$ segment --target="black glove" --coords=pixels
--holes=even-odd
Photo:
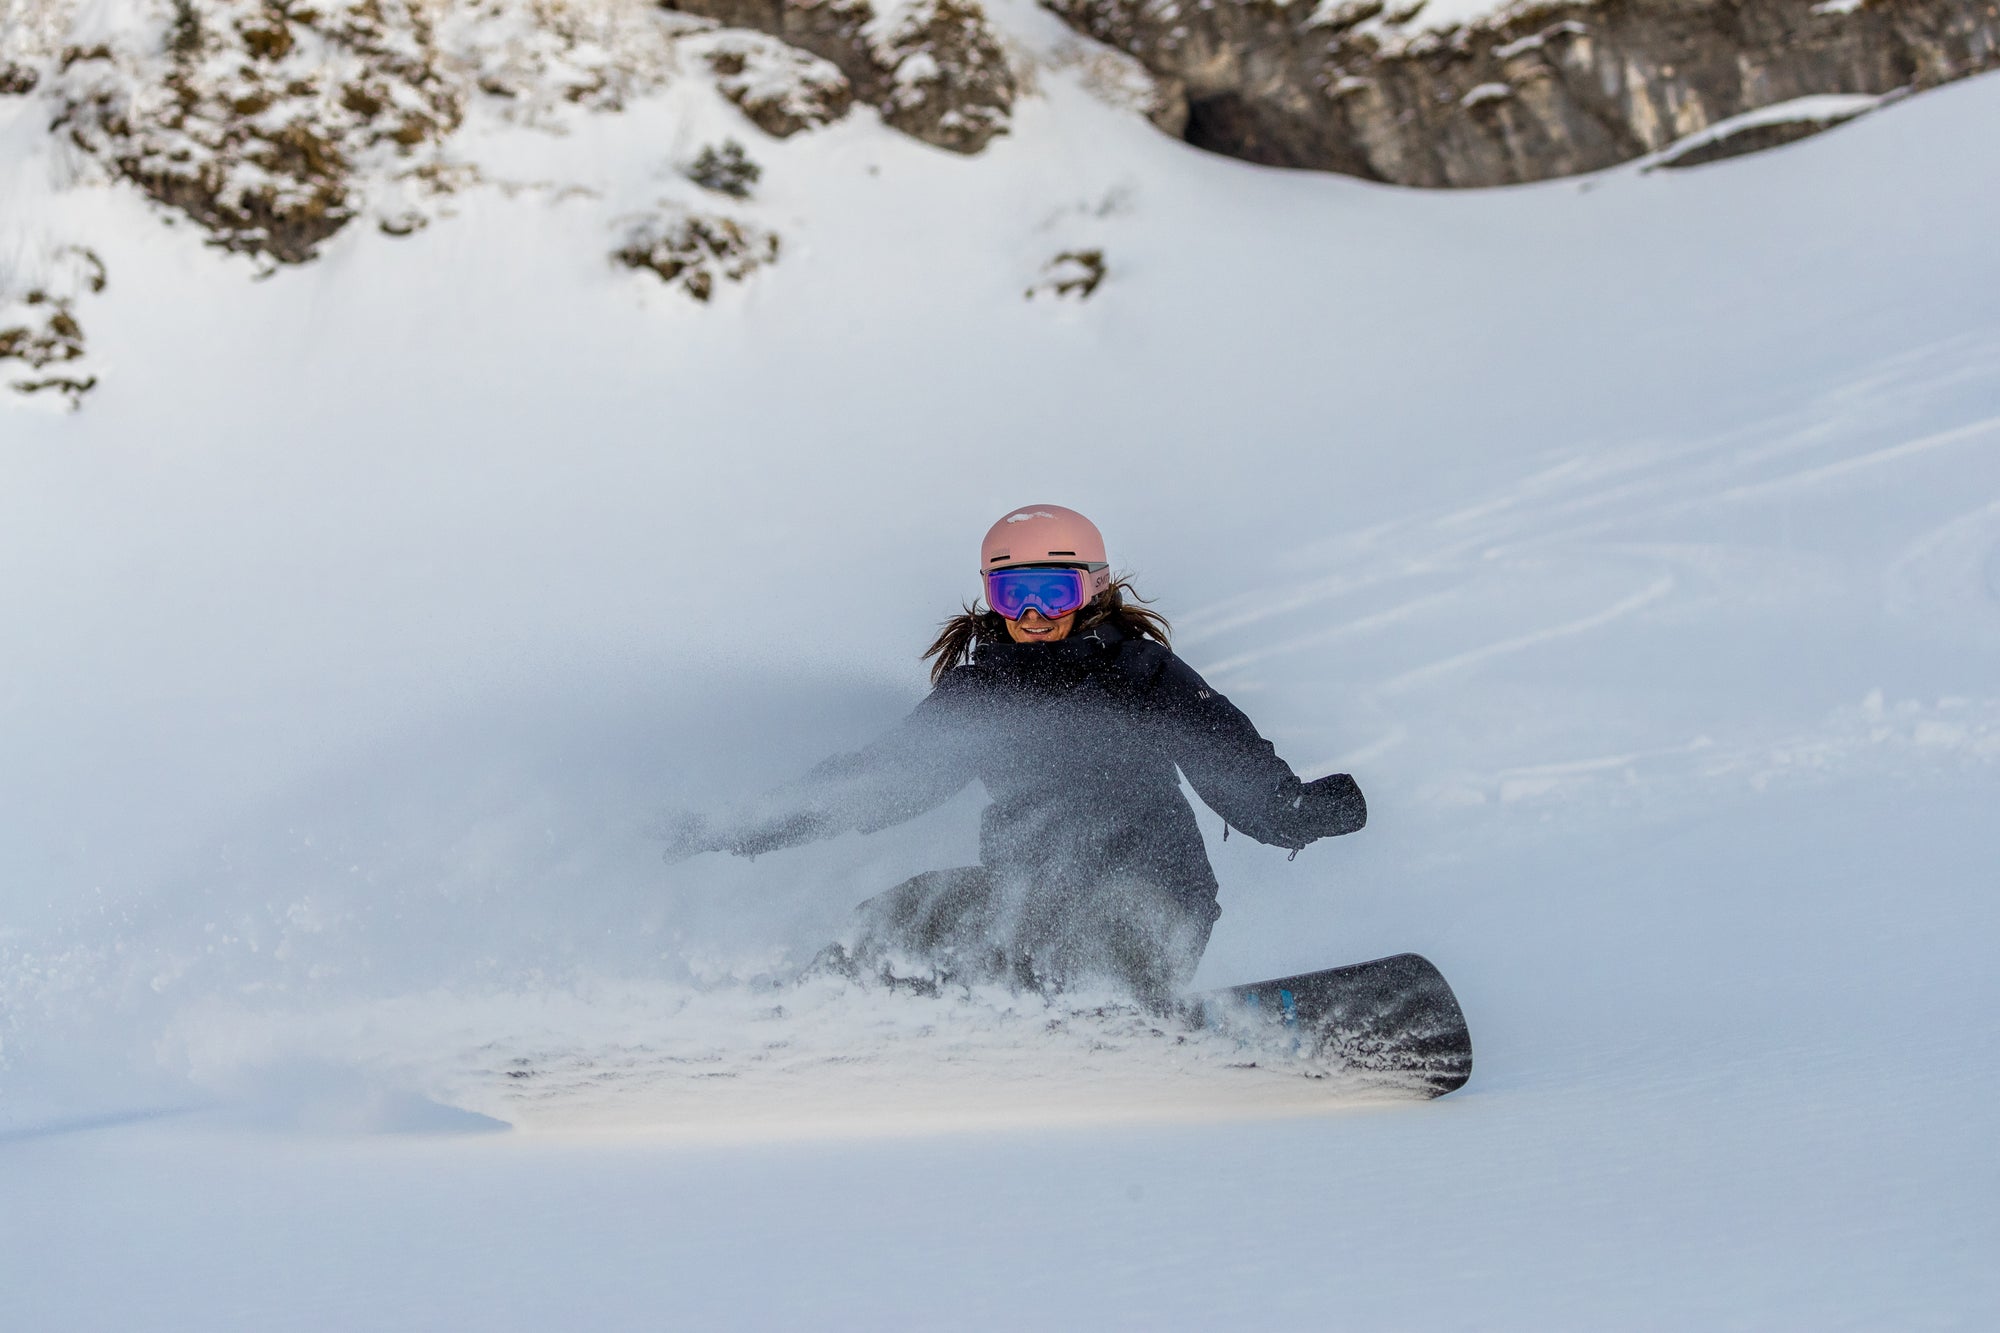
[[[1310,840],[1346,834],[1360,829],[1366,824],[1367,810],[1365,799],[1355,780],[1348,774],[1333,774],[1302,785],[1298,803],[1298,827]]]

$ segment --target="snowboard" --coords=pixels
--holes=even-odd
[[[1241,1018],[1246,1010],[1254,1018],[1292,1030],[1303,1048],[1388,1084],[1431,1099],[1463,1087],[1471,1074],[1472,1048],[1465,1018],[1452,990],[1435,966],[1419,955],[1406,953],[1347,966],[1233,987],[1203,997],[1203,1009],[1219,1019]]]

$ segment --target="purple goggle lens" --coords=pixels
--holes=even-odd
[[[1030,606],[1054,620],[1079,609],[1088,601],[1085,571],[1063,567],[1013,567],[985,573],[988,602],[1006,620],[1018,620]]]

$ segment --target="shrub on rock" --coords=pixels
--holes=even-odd
[[[686,171],[688,178],[704,188],[740,199],[748,198],[761,173],[761,168],[751,160],[739,142],[729,138],[719,146],[706,145]]]

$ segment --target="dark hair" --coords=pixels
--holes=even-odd
[[[1152,640],[1169,647],[1170,626],[1166,618],[1138,603],[1147,602],[1132,586],[1128,578],[1120,576],[1077,613],[1071,635],[1111,621],[1129,635]],[[978,644],[1009,642],[1004,620],[997,612],[980,608],[976,602],[944,623],[936,639],[920,657],[932,661],[931,682],[935,687],[950,670],[970,660]]]

